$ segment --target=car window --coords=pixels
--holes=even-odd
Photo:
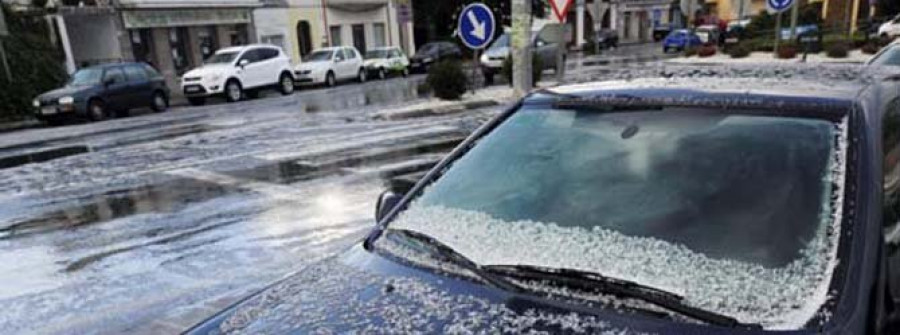
[[[514,264],[570,268],[591,271],[683,293],[686,299],[705,309],[742,315],[742,321],[763,323],[802,304],[814,311],[825,302],[811,298],[823,284],[827,287],[837,242],[829,237],[840,222],[832,219],[837,211],[831,197],[844,192],[831,181],[844,176],[833,168],[847,153],[835,144],[844,141],[838,124],[826,120],[754,115],[733,115],[679,108],[651,111],[599,113],[529,107],[513,115],[444,171],[388,227],[422,232],[455,249],[479,265]],[[790,285],[790,289],[771,291],[763,288]],[[706,285],[712,280],[717,283],[714,288]]]
[[[139,65],[129,65],[124,68],[125,74],[127,77],[129,82],[142,82],[147,80],[148,78],[147,72]]]
[[[104,83],[105,83],[111,80],[114,83],[123,83],[126,81],[124,72],[121,67],[112,67],[114,68],[109,68],[105,71],[104,78]]]
[[[253,63],[259,61],[260,56],[259,54],[259,50],[257,49],[251,49],[243,53],[239,60],[239,62],[246,60],[250,62],[248,63]]]
[[[870,62],[871,65],[888,66],[900,66],[900,47],[896,46],[889,46],[872,60]]]
[[[141,66],[149,78],[156,78],[161,76],[157,70],[150,65],[142,62]]]
[[[900,97],[889,103],[884,114],[882,123],[883,171],[884,206],[883,221],[886,226],[893,226],[900,221]]]
[[[335,57],[334,55],[335,61],[344,61],[346,58],[343,50],[338,49],[335,53]]]
[[[392,58],[401,58],[402,56],[399,50],[395,49],[391,51],[390,56]]]
[[[356,59],[357,57],[356,51],[353,49],[348,48],[344,49],[346,59],[351,60]]]
[[[279,51],[275,49],[271,48],[262,48],[264,49],[259,49],[260,58],[260,62],[261,61],[267,60],[275,58],[279,55]]]
[[[98,84],[101,82],[102,76],[105,71],[101,68],[88,68],[79,70],[72,75],[67,85],[74,86],[88,86]]]

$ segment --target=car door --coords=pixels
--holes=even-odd
[[[350,79],[355,77],[357,73],[354,59],[353,58],[354,54],[352,50],[348,48],[343,48],[342,51],[344,55],[344,62],[341,63],[341,66],[344,77],[344,79]]]
[[[331,67],[335,74],[338,79],[342,80],[347,78],[346,69],[346,56],[343,48],[339,48],[334,50],[333,60],[331,66]]]
[[[105,70],[102,83],[103,87],[103,92],[102,96],[108,110],[118,110],[126,108],[129,97],[129,83],[127,82],[125,74],[121,66],[116,66],[114,67],[110,67]]]
[[[348,56],[347,57],[349,61],[349,66],[348,70],[350,73],[350,77],[356,77],[363,66],[363,59],[359,51],[355,48],[347,48],[346,51]]]
[[[132,64],[124,67],[123,69],[129,85],[128,92],[129,97],[126,102],[127,106],[124,108],[136,108],[150,105],[154,90],[154,86],[145,70],[139,64]]]
[[[280,57],[281,53],[278,48],[271,48],[262,49],[265,72],[263,76],[264,85],[272,85],[277,84],[281,73],[281,65],[282,65]]]
[[[259,59],[259,53],[258,49],[249,49],[242,54],[238,61],[239,67],[242,62],[247,61],[238,71],[239,77],[244,88],[252,88],[260,85],[261,79]]]
[[[555,43],[551,43],[544,40],[540,37],[536,37],[534,44],[534,57],[539,57],[542,63],[542,68],[546,69],[555,67],[556,61],[557,46]]]

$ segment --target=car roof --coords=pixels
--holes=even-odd
[[[149,64],[137,62],[119,62],[115,63],[109,63],[99,64],[79,69],[79,70],[88,69],[105,69],[113,67],[128,66],[149,66]]]
[[[222,48],[216,51],[216,53],[233,52],[240,52],[248,49],[257,48],[267,48],[280,49],[280,47],[274,45],[268,44],[250,44],[248,45],[234,46],[230,47]]]
[[[379,47],[369,48],[368,51],[383,50],[391,50],[398,49],[398,47],[394,46],[386,46],[384,47]]]

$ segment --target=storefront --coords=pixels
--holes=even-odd
[[[129,38],[134,60],[146,62],[157,68],[166,77],[170,87],[177,87],[180,75],[192,68],[202,65],[203,61],[218,49],[230,46],[241,45],[255,42],[255,35],[253,29],[252,8],[200,8],[178,9],[155,9],[129,9],[121,11],[123,25]]]

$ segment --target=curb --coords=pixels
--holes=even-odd
[[[89,147],[85,145],[76,145],[74,146],[68,146],[60,147],[37,151],[33,151],[24,153],[5,156],[0,156],[0,169],[10,168],[32,163],[44,162],[64,157],[86,153],[91,151]]]
[[[500,105],[500,102],[493,99],[483,99],[442,106],[425,108],[420,108],[396,112],[382,113],[375,115],[374,119],[379,120],[400,120],[430,116],[458,113],[471,109],[476,109]]]
[[[4,123],[0,123],[0,133],[10,132],[40,127],[42,124],[41,122],[35,119],[26,119],[28,120],[19,121]]]
[[[611,58],[591,60],[584,60],[581,62],[581,66],[591,66],[614,65],[618,65],[634,63],[652,62],[670,59],[679,57],[681,54],[672,54],[670,55],[657,55],[639,56],[615,58]]]

